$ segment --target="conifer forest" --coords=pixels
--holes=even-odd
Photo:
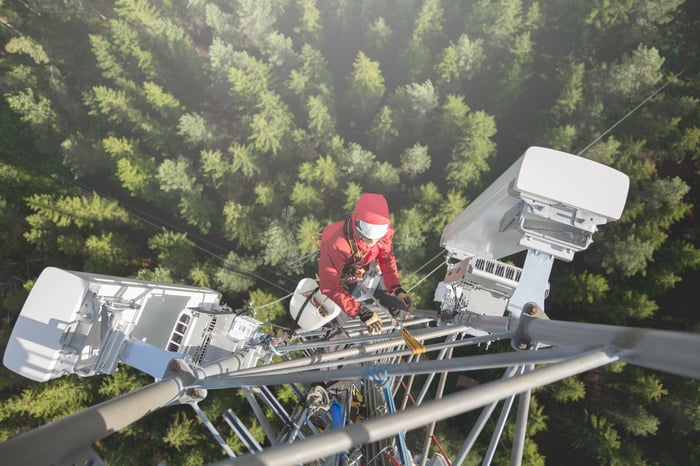
[[[599,229],[590,248],[570,262],[555,262],[546,311],[551,319],[700,332],[698,223],[697,212],[700,182],[700,3],[691,0],[0,0],[0,348],[4,349],[17,316],[38,274],[47,266],[149,280],[209,287],[223,293],[223,301],[233,308],[256,307],[279,300],[316,271],[315,253],[323,227],[347,215],[362,192],[381,192],[388,200],[396,232],[394,247],[405,287],[416,285],[423,275],[414,272],[442,251],[439,242],[442,229],[530,146],[542,146],[584,156],[628,174],[631,186],[622,218]],[[700,465],[700,381],[618,363],[534,390],[523,465]],[[37,384],[4,368],[0,368],[0,441],[150,383],[150,377],[126,366],[112,375],[79,378],[72,375]],[[106,464],[201,465],[225,458],[199,419],[187,407],[175,406],[160,410],[95,445]],[[236,389],[211,392],[201,407],[213,417],[230,407],[245,417],[245,398]],[[436,426],[446,452],[454,454],[475,416],[470,413]],[[274,334],[289,325],[288,304],[281,300],[257,315]],[[433,309],[438,272],[412,290],[418,308]],[[233,434],[226,439],[238,455],[245,450]],[[508,464],[509,451],[498,451],[494,464]],[[277,397],[291,400],[291,390],[279,386]],[[254,424],[253,432],[262,443],[263,428]],[[481,464],[478,455],[465,464]]]

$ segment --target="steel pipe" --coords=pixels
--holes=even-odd
[[[489,466],[491,463],[495,454],[497,445],[500,441],[508,416],[511,410],[515,395],[515,393],[511,393],[504,401],[503,405],[488,447],[482,462],[482,466]],[[521,374],[523,365],[516,368],[516,374]]]
[[[693,378],[700,379],[700,335],[691,333],[637,328],[595,324],[577,323],[536,319],[525,319],[522,324],[522,334],[534,341],[558,346],[567,345],[598,345],[602,346],[613,345],[618,348],[628,350],[621,354],[621,359],[631,364]]]
[[[220,377],[212,377],[197,382],[197,388],[214,389],[234,388],[248,386],[277,385],[297,382],[302,383],[322,382],[328,380],[352,380],[366,377],[368,368],[380,368],[382,373],[389,377],[416,374],[432,374],[436,372],[451,371],[479,370],[533,363],[554,363],[580,354],[587,349],[570,347],[571,348],[555,348],[533,352],[516,352],[489,354],[441,360],[433,360],[395,364],[378,364],[370,366],[350,367],[344,367],[339,369],[320,371],[315,367],[308,367],[300,371],[289,371],[285,373],[267,373],[256,375],[238,376],[234,374]],[[422,397],[417,400],[417,404],[422,403]]]
[[[365,345],[348,348],[340,351],[318,353],[312,356],[285,361],[266,366],[262,366],[245,369],[236,372],[237,375],[242,375],[262,373],[276,370],[283,371],[290,368],[305,366],[322,362],[336,361],[353,356],[365,355],[405,344],[403,339],[398,332],[395,336],[391,334],[391,338],[387,340],[385,335],[383,340],[375,343],[369,343]],[[465,328],[461,326],[447,326],[420,332],[416,331],[412,334],[420,340],[426,340],[464,332]],[[334,340],[332,344],[336,345],[346,342],[343,340]],[[356,339],[348,339],[347,343],[355,343]],[[483,341],[488,341],[494,339],[491,337]],[[373,338],[381,338],[383,336],[371,337]]]
[[[522,463],[522,458],[527,431],[527,424],[531,399],[531,390],[527,390],[519,395],[519,402],[516,420],[513,443],[511,451],[511,466],[520,466]],[[526,373],[534,369],[534,365],[527,365],[523,368],[523,372]]]

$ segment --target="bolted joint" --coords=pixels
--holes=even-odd
[[[180,361],[177,359],[172,359],[168,364],[168,370],[171,371],[175,372],[180,370]]]
[[[181,404],[196,404],[205,399],[208,393],[206,389],[196,388],[186,388],[180,396],[177,401]]]
[[[208,393],[206,389],[191,388],[185,391],[185,394],[180,398],[180,403],[189,403],[198,402],[205,399]]]
[[[533,302],[529,302],[524,305],[522,310],[522,314],[528,316],[532,318],[545,319],[549,319],[543,310],[537,303]]]
[[[175,358],[170,361],[167,366],[167,370],[162,378],[174,377],[180,380],[183,386],[188,386],[193,384],[197,379],[196,375],[192,367],[184,360]]]
[[[527,302],[522,308],[520,316],[517,320],[517,326],[511,345],[515,350],[522,351],[535,349],[537,347],[537,343],[532,341],[527,332],[527,328],[530,322],[536,319],[549,320],[549,318],[538,304],[534,302]]]
[[[514,341],[514,345],[515,349],[523,351],[530,349],[531,343],[530,341],[520,339]]]

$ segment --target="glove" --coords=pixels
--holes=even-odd
[[[404,311],[410,314],[414,307],[414,303],[413,299],[410,294],[409,294],[404,290],[400,287],[399,287],[394,291],[394,295],[405,305]]]
[[[379,317],[376,312],[374,312],[363,306],[359,312],[358,316],[367,328],[370,335],[376,335],[382,332],[382,323]]]

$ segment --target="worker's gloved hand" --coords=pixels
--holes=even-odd
[[[409,314],[411,313],[414,308],[414,302],[412,296],[400,287],[399,287],[394,291],[394,295],[405,305],[404,311]]]
[[[358,316],[367,328],[370,335],[376,335],[382,333],[382,323],[377,313],[372,311],[366,307],[364,305],[359,312]]]

